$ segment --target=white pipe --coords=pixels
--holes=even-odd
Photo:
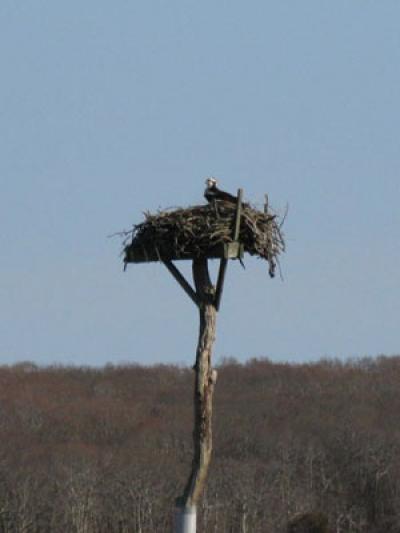
[[[175,533],[196,533],[196,506],[189,507],[177,507],[175,511]]]

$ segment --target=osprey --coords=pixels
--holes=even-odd
[[[217,180],[211,177],[206,179],[206,188],[204,194],[204,196],[209,203],[216,201],[222,201],[237,204],[237,198],[229,193],[228,193],[217,188]]]

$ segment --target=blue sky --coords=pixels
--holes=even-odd
[[[107,362],[193,362],[198,328],[197,310],[162,265],[135,265],[122,272],[120,241],[106,236],[142,220],[143,210],[201,203],[205,176],[217,175],[223,188],[233,192],[241,186],[251,202],[261,202],[266,191],[276,209],[290,208],[285,227],[288,251],[282,259],[284,281],[268,279],[266,263],[248,257],[245,271],[236,263],[230,265],[217,331],[215,357],[234,356],[241,360],[264,355],[274,360],[307,361],[326,356],[341,357],[400,353],[399,235],[400,117],[400,4],[396,1],[349,0],[271,1],[95,1],[2,0],[0,7],[0,247],[0,364],[30,359],[39,363],[102,365]]]

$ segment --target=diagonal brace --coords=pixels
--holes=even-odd
[[[186,293],[199,308],[200,306],[200,299],[197,294],[178,269],[171,260],[163,260],[164,264],[176,280]]]

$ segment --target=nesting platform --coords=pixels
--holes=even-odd
[[[219,309],[228,260],[240,259],[241,263],[245,252],[268,261],[270,277],[274,277],[278,256],[285,248],[281,227],[277,220],[277,215],[270,213],[267,200],[263,212],[242,201],[243,191],[239,188],[236,202],[217,201],[205,205],[159,211],[157,214],[145,213],[145,220],[134,226],[130,232],[125,232],[124,251],[124,259],[125,267],[130,263],[162,262],[196,305],[201,306],[199,296],[179,271],[174,262],[180,260],[219,259],[220,263],[214,303],[217,310]]]
[[[217,201],[210,204],[167,210],[161,210],[155,214],[145,213],[145,220],[134,226],[132,231],[127,233],[124,249],[124,263],[167,262],[182,260],[193,260],[203,257],[224,260],[243,258],[244,252],[264,259],[268,262],[270,276],[274,275],[278,256],[285,248],[284,241],[277,215],[270,212],[266,203],[263,212],[242,201],[243,191],[239,189],[236,203]]]
[[[199,254],[193,254],[193,252],[177,251],[172,252],[169,247],[163,248],[162,246],[158,247],[144,247],[140,245],[132,246],[132,245],[125,247],[125,256],[124,261],[127,263],[137,263],[161,261],[192,260],[200,256],[205,256],[211,259],[242,259],[244,255],[244,244],[237,242],[230,242],[217,244],[212,247],[205,249]]]

